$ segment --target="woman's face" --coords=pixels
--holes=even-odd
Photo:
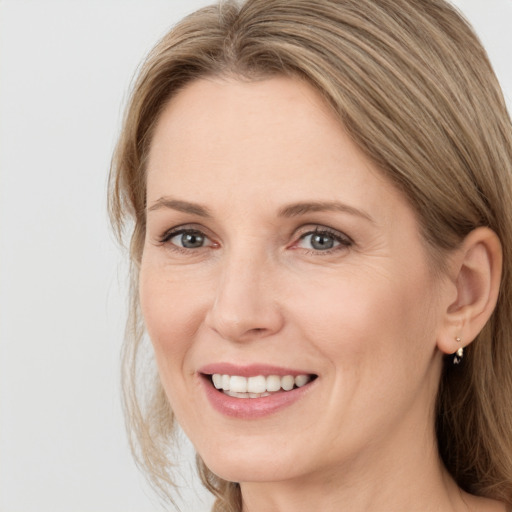
[[[323,475],[334,468],[385,459],[393,453],[393,461],[419,453],[433,440],[433,409],[442,361],[435,342],[442,328],[448,293],[443,279],[433,278],[414,214],[404,198],[356,147],[312,87],[289,78],[274,78],[250,83],[225,79],[197,80],[177,94],[167,106],[158,123],[151,146],[147,179],[147,233],[140,272],[140,296],[145,323],[154,347],[161,380],[176,417],[209,468],[224,479],[236,481],[271,481]]]

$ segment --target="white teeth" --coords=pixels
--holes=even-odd
[[[213,374],[212,377],[213,383],[216,389],[221,389],[222,387],[223,376],[219,374]]]
[[[260,375],[261,376],[251,377],[248,378],[247,389],[249,393],[262,393],[266,391],[267,391],[266,384],[266,379],[265,377]]]
[[[241,393],[230,391],[224,391],[224,395],[225,394],[232,397],[238,398],[249,399],[270,396],[270,393]]]
[[[237,393],[245,393],[248,391],[247,386],[248,382],[247,378],[239,376],[231,376],[230,378],[229,385],[229,389],[234,392]]]
[[[241,398],[247,398],[249,394],[245,393],[238,392],[232,391],[228,391],[224,393],[232,397]]]
[[[280,390],[281,388],[281,378],[275,375],[271,375],[266,378],[266,385],[267,391],[271,392],[275,392]]]
[[[281,387],[286,391],[292,390],[295,384],[295,380],[293,376],[288,375],[281,378]]]
[[[300,375],[296,377],[295,378],[295,384],[297,387],[301,387],[308,383],[310,381],[310,377],[307,375]]]
[[[268,396],[270,393],[282,390],[289,391],[295,387],[301,387],[307,384],[312,378],[308,375],[299,375],[295,377],[291,375],[282,376],[272,375],[266,376],[260,375],[247,378],[242,376],[219,374],[212,374],[212,380],[215,388],[223,391],[230,396],[234,396],[238,398],[258,398],[262,396]]]

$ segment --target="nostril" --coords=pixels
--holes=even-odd
[[[284,319],[279,306],[267,291],[254,289],[256,276],[250,277],[250,282],[243,284],[245,277],[241,277],[233,271],[225,282],[220,283],[215,299],[208,310],[205,319],[205,325],[225,340],[234,342],[243,343],[275,334],[280,331],[284,323]]]

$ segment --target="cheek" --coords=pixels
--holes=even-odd
[[[152,343],[160,380],[173,412],[187,431],[191,430],[190,425],[201,424],[201,409],[190,396],[190,377],[193,372],[188,364],[202,315],[201,295],[194,286],[188,287],[181,281],[177,282],[167,277],[161,269],[142,266],[139,283],[141,309],[146,329]]]
[[[182,360],[188,349],[197,331],[199,319],[204,308],[201,303],[201,295],[193,286],[188,287],[182,281],[169,279],[165,271],[142,265],[139,283],[141,309],[147,331],[152,342],[160,371],[166,371],[167,367],[182,364]]]
[[[303,329],[311,341],[333,366],[342,368],[338,375],[347,376],[356,373],[362,378],[369,374],[376,381],[381,374],[382,379],[396,379],[395,369],[397,365],[414,365],[413,358],[422,351],[427,361],[435,347],[435,316],[428,298],[433,294],[432,285],[426,272],[416,271],[414,278],[406,279],[397,272],[384,275],[367,268],[367,271],[344,275],[341,279],[324,280],[321,284],[306,283],[294,293],[294,299],[289,301],[294,317],[300,320]]]
[[[421,400],[427,410],[435,394],[437,378],[429,379],[433,354],[435,353],[435,315],[428,302],[430,284],[425,274],[418,272],[415,281],[395,279],[377,278],[375,273],[359,274],[357,279],[346,278],[330,285],[326,282],[307,297],[304,292],[296,294],[294,317],[301,319],[303,331],[328,363],[331,370],[327,372],[331,394],[330,402],[338,405],[325,410],[331,419],[330,423],[341,427],[328,432],[333,446],[340,442],[343,446],[360,446],[366,434],[373,428],[385,435],[398,420],[406,416],[416,400]],[[361,426],[356,432],[353,425]]]

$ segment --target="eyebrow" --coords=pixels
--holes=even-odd
[[[301,202],[289,204],[281,208],[278,213],[279,216],[288,218],[301,216],[309,213],[320,212],[330,212],[328,211],[341,212],[360,217],[374,223],[374,219],[367,213],[354,207],[335,201],[327,202]],[[155,201],[152,205],[147,208],[148,211],[153,211],[165,208],[174,210],[207,218],[211,218],[212,216],[208,208],[197,203],[193,203],[164,196]]]
[[[363,218],[372,223],[375,223],[374,219],[366,212],[346,204],[334,201],[330,201],[328,202],[302,202],[290,204],[285,206],[279,210],[279,215],[283,217],[294,217],[316,212],[328,212],[332,211],[345,213]]]
[[[164,208],[171,209],[185,213],[187,213],[207,218],[211,217],[210,211],[206,207],[199,204],[175,199],[168,197],[162,197],[157,200],[149,207],[147,209],[148,212],[158,210]]]

